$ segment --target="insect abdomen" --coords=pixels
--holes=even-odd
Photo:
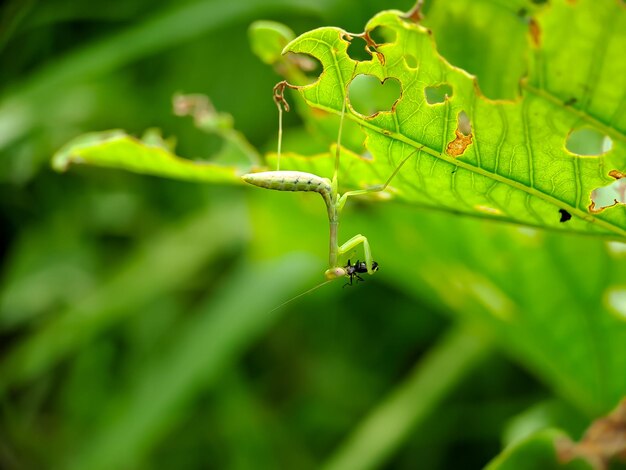
[[[264,188],[282,191],[311,191],[320,193],[325,200],[330,198],[331,188],[331,183],[329,179],[320,177],[310,173],[295,171],[268,171],[243,175],[242,178],[245,182]]]

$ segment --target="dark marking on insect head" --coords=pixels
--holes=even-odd
[[[353,286],[353,279],[356,278],[356,282],[363,281],[365,280],[358,275],[367,273],[367,263],[364,261],[359,261],[358,259],[354,265],[351,264],[351,260],[348,260],[348,264],[344,267],[346,274],[349,280],[343,287],[348,285]],[[372,266],[372,271],[378,271],[379,267],[378,263],[375,261],[373,261]]]

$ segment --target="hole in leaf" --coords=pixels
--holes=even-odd
[[[596,213],[600,212],[607,208],[620,204],[626,204],[626,179],[624,174],[615,170],[613,170],[608,174],[617,180],[603,187],[597,188],[592,191],[590,197],[592,202],[588,209],[592,212]]]
[[[465,111],[461,111],[457,118],[458,128],[461,133],[466,136],[470,135],[472,130],[471,125],[470,119]]]
[[[310,84],[318,80],[323,70],[323,67],[320,61],[315,57],[305,54],[289,52],[286,56],[286,59],[300,69],[304,74],[307,80],[303,83],[299,83],[303,80],[298,80],[294,75],[293,84],[295,85],[302,86]]]
[[[377,26],[372,30],[367,33],[371,39],[375,44],[379,45],[391,43],[395,42],[396,35],[395,31],[387,27],[381,26]]]
[[[626,253],[626,243],[622,242],[612,241],[606,243],[608,251],[612,256],[617,257],[623,257]]]
[[[472,143],[471,125],[469,117],[465,111],[461,111],[457,117],[457,127],[455,130],[455,139],[448,143],[446,150],[447,154],[453,157],[457,157],[463,154],[468,146]]]
[[[444,83],[436,86],[429,86],[424,89],[424,92],[427,103],[431,105],[437,104],[445,102],[446,98],[450,98],[453,93],[453,89],[448,83]]]
[[[372,54],[366,49],[367,45],[366,40],[361,37],[357,36],[349,37],[350,43],[347,49],[347,53],[350,58],[356,61],[367,61],[372,60]]]
[[[583,127],[570,132],[566,139],[565,144],[566,149],[572,153],[581,156],[598,156],[611,150],[613,145],[613,143],[610,137],[590,127]]]
[[[401,96],[401,87],[400,83],[397,79],[390,77],[387,78],[381,83],[379,79],[371,75],[360,74],[356,76],[351,82],[348,89],[349,102],[353,110],[362,115],[367,116],[372,116],[380,112],[391,111]]]
[[[412,69],[417,69],[418,65],[418,61],[416,57],[410,54],[406,54],[404,57],[405,62],[407,66],[408,67]]]
[[[626,286],[612,286],[607,289],[604,296],[605,302],[610,311],[622,320],[626,321]]]

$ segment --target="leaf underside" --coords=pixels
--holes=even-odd
[[[396,79],[401,83],[401,96],[392,109],[366,117],[354,111],[347,100],[346,117],[360,124],[368,158],[343,159],[339,182],[347,188],[364,187],[383,182],[403,158],[413,154],[392,182],[389,192],[408,203],[529,225],[622,238],[626,237],[626,214],[621,203],[598,212],[592,211],[592,192],[615,181],[609,173],[626,171],[626,66],[621,56],[626,47],[626,6],[614,0],[569,2],[558,0],[529,23],[531,53],[529,76],[521,82],[522,97],[513,101],[491,101],[482,96],[474,77],[448,64],[437,52],[429,31],[396,11],[381,12],[366,25],[366,34],[376,29],[393,40],[383,44],[370,44],[371,60],[352,60],[347,49],[353,36],[338,28],[321,28],[305,33],[287,45],[284,51],[309,55],[321,61],[323,72],[315,83],[298,89],[309,106],[339,115],[349,86],[357,74],[373,75],[381,81]],[[571,132],[583,126],[592,128],[611,139],[611,149],[598,156],[579,156],[566,149],[566,140]],[[285,167],[321,174],[330,166],[323,160],[287,156],[283,160]],[[442,103],[428,104],[424,88],[448,84],[453,92]],[[457,123],[462,111],[470,118],[471,136],[465,136]],[[572,218],[562,217],[565,210]]]
[[[87,134],[80,136],[67,144],[54,155],[52,162],[53,168],[58,171],[65,171],[72,164],[87,164],[102,167],[121,169],[137,173],[191,181],[210,183],[239,183],[240,179],[237,174],[239,170],[235,167],[219,165],[214,163],[191,160],[179,157],[172,153],[160,139],[156,142],[144,141],[114,130]]]

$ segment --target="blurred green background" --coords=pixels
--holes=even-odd
[[[342,240],[360,231],[369,237],[381,272],[354,288],[333,283],[273,311],[276,306],[320,282],[326,263],[327,221],[319,198],[232,187],[210,187],[93,168],[74,168],[64,175],[52,172],[48,160],[69,139],[88,131],[122,128],[138,136],[152,126],[177,139],[178,155],[203,159],[220,150],[220,138],[196,130],[190,118],[175,117],[170,102],[175,92],[207,94],[218,110],[232,114],[236,127],[261,151],[274,150],[278,122],[270,90],[281,77],[252,54],[246,29],[254,19],[282,21],[298,33],[329,24],[357,33],[374,13],[385,8],[410,9],[412,0],[228,1],[98,2],[11,0],[0,6],[0,349],[0,469],[73,468],[77,469],[318,468],[481,468],[515,435],[552,423],[578,435],[592,417],[612,407],[625,390],[618,385],[572,377],[582,355],[570,354],[560,369],[558,354],[588,325],[576,312],[603,312],[601,293],[609,278],[598,275],[585,285],[589,272],[623,274],[604,242],[578,237],[548,234],[389,204],[352,204],[344,213]],[[440,50],[450,61],[478,75],[483,92],[491,98],[515,98],[528,49],[526,13],[544,2],[459,2],[452,8],[440,0],[426,3],[426,24],[432,28]],[[539,318],[531,327],[500,335],[493,312],[503,300],[488,286],[497,286],[529,318]],[[578,320],[543,351],[532,342],[551,325],[543,320],[562,307]],[[506,59],[489,53],[484,23],[489,23],[508,50]],[[616,351],[624,336],[622,331],[592,362]],[[463,287],[471,272],[481,281],[473,294]],[[291,112],[285,126],[297,133],[301,123]],[[595,254],[587,261],[575,261],[580,250]],[[507,82],[496,72],[507,67]]]

